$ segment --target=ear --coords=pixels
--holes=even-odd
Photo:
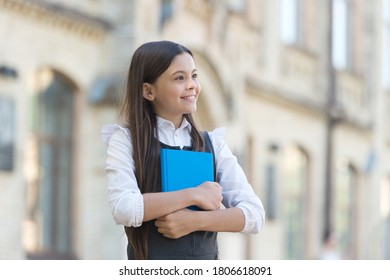
[[[148,83],[143,83],[143,97],[148,100],[151,101],[153,101],[155,98],[152,87],[152,85]]]

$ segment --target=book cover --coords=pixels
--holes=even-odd
[[[161,175],[162,191],[164,192],[175,191],[187,188],[195,187],[207,181],[214,181],[214,170],[212,153],[170,149],[161,149],[160,160],[161,158]]]

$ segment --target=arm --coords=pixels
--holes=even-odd
[[[242,210],[238,208],[230,208],[226,209],[221,209],[213,211],[193,211],[185,209],[171,213],[165,216],[158,218],[155,223],[158,228],[158,231],[166,237],[176,239],[195,231],[227,232],[239,232],[243,230],[245,222]]]
[[[159,217],[186,207],[193,203],[193,199],[191,194],[192,190],[188,189],[175,192],[159,193],[149,193],[143,194],[144,208],[144,214],[143,221],[147,221],[155,219]]]
[[[234,207],[232,208],[222,209],[214,211],[203,212],[199,212],[198,215],[194,215],[195,223],[198,226],[197,230],[217,232],[240,232],[243,230],[245,222],[244,215],[241,209]]]
[[[144,216],[143,221],[147,221],[152,220],[187,207],[192,205],[196,205],[205,210],[215,210],[219,208],[222,200],[221,187],[216,182],[206,182],[195,188],[190,188],[178,191],[172,192],[148,193],[143,195],[144,205]]]

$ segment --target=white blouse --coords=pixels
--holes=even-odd
[[[143,197],[138,187],[136,178],[134,172],[135,168],[132,156],[132,145],[130,133],[128,129],[118,124],[109,124],[102,127],[102,136],[104,143],[108,146],[107,150],[106,169],[108,184],[108,198],[113,217],[116,223],[121,225],[137,227],[142,224],[144,213],[144,204]],[[228,147],[224,140],[225,128],[218,128],[209,133],[215,153],[217,176],[217,182],[222,186],[223,204],[226,208],[233,207],[237,207],[242,210],[245,218],[245,225],[241,233],[257,233],[263,225],[265,220],[265,212],[261,201],[254,192],[236,158]],[[164,143],[170,146],[191,146],[191,138],[190,136],[191,126],[186,119],[183,119],[182,125],[176,130],[172,122],[157,117],[157,121],[159,140]]]

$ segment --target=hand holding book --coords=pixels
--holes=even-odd
[[[223,197],[222,196],[222,187],[216,182],[211,182],[207,181],[196,187],[196,193],[195,200],[199,203],[195,204],[200,208],[204,210],[216,210],[220,208],[221,202]]]

